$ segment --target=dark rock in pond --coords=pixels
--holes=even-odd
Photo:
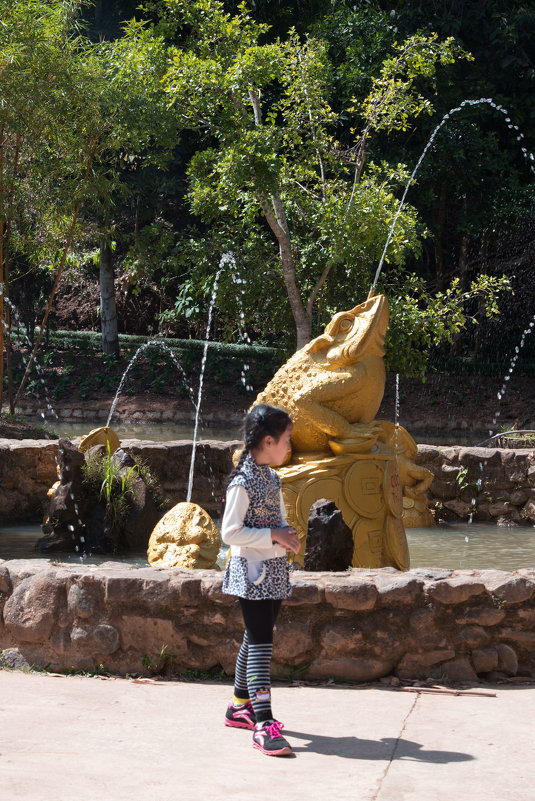
[[[132,506],[125,524],[123,533],[125,546],[132,550],[146,550],[151,533],[164,513],[155,500],[150,490],[140,477],[135,482],[132,495]]]
[[[351,530],[344,521],[340,511],[333,502],[322,499],[312,505],[308,522],[307,539],[304,563],[305,570],[316,571],[344,571],[352,564],[353,550],[353,539]]]
[[[92,553],[106,553],[110,550],[105,531],[105,507],[101,504],[94,503],[89,506],[86,518],[85,551]]]
[[[36,542],[36,551],[56,551],[73,550],[74,546],[78,544],[85,528],[84,522],[89,502],[87,492],[83,482],[82,466],[85,462],[84,454],[68,440],[59,439],[59,477],[60,483],[50,501],[45,520],[42,526],[45,536]]]

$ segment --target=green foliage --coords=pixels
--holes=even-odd
[[[389,295],[391,310],[391,320],[385,344],[387,369],[409,376],[419,375],[424,378],[430,348],[442,342],[453,342],[454,337],[469,324],[477,324],[476,312],[470,312],[470,307],[476,299],[483,304],[485,316],[492,318],[498,314],[498,296],[500,292],[510,291],[510,281],[505,277],[497,278],[484,275],[473,281],[468,290],[463,291],[458,279],[454,279],[447,290],[433,295],[426,289],[423,281],[414,276],[404,277],[398,284],[395,292]]]
[[[172,51],[172,62],[163,82],[181,125],[210,136],[206,148],[197,150],[188,166],[190,208],[207,223],[241,219],[260,237],[259,222],[264,216],[280,249],[280,265],[298,334],[298,345],[311,336],[312,311],[333,266],[342,265],[352,286],[364,289],[370,282],[374,260],[399,205],[391,186],[407,176],[402,165],[371,167],[360,181],[363,164],[363,143],[372,129],[406,128],[410,119],[432,106],[415,88],[417,79],[433,77],[437,64],[448,64],[461,52],[451,39],[439,43],[437,36],[416,36],[397,48],[396,54],[386,60],[362,110],[366,130],[357,136],[358,161],[334,136],[341,116],[330,106],[335,82],[326,42],[291,31],[286,39],[262,44],[266,26],[255,22],[242,4],[234,17],[228,14],[218,0],[199,0],[188,4],[166,1],[167,24],[189,27],[186,42]],[[402,264],[407,252],[419,249],[415,211],[407,206],[401,212],[388,256],[393,263]],[[178,311],[184,310],[184,295],[178,300]]]
[[[118,461],[114,459],[108,442],[106,454],[90,454],[82,467],[83,477],[83,482],[91,493],[104,503],[113,530],[117,529],[126,521],[131,505],[134,483],[138,476],[139,470],[136,464],[128,470],[120,467]]]
[[[149,654],[145,654],[142,659],[142,663],[143,671],[151,675],[163,675],[169,673],[171,670],[176,657],[174,653],[168,649],[168,645],[163,643],[160,652],[157,656],[150,656]]]
[[[433,107],[429,99],[423,96],[417,87],[422,78],[433,81],[437,71],[437,65],[453,64],[459,57],[472,58],[462,50],[452,36],[440,42],[435,32],[428,35],[415,34],[403,42],[394,44],[394,53],[384,60],[378,77],[372,79],[372,87],[363,107],[364,118],[371,129],[391,132],[397,130],[407,130],[413,119],[422,113],[432,114]]]

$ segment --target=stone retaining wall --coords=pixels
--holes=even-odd
[[[494,680],[502,676],[535,676],[535,569],[514,572],[413,570],[405,574],[389,568],[378,570],[353,569],[342,573],[296,573],[292,576],[293,594],[283,605],[275,636],[274,675],[297,675],[312,679],[334,678],[365,682],[393,674],[403,678],[431,678],[473,682],[482,677]],[[219,572],[119,567],[50,566],[45,560],[0,561],[0,664],[17,666],[25,663],[56,669],[96,670],[101,665],[115,674],[220,669],[232,675],[243,628],[237,600],[221,593],[222,576]]]
[[[507,525],[535,525],[535,450],[491,449],[419,445],[417,461],[433,472],[435,478],[429,490],[430,508],[435,511],[437,520],[453,521],[458,520],[489,521]],[[19,441],[0,439],[0,524],[19,521],[41,520],[47,500],[46,492],[56,479],[57,442],[28,440]],[[163,442],[124,440],[122,444],[146,461],[160,481],[164,492],[174,504],[186,500],[191,450],[191,441]],[[219,514],[221,490],[232,467],[231,456],[239,442],[204,441],[198,444],[192,500],[214,514]]]
[[[430,508],[435,511],[436,520],[454,521],[466,520],[495,522],[500,525],[530,525],[535,523],[535,451],[531,449],[496,449],[418,445],[417,462],[430,470],[436,476],[429,490]]]
[[[48,502],[47,491],[57,479],[56,460],[58,453],[58,442],[46,440],[14,440],[0,439],[0,525],[20,521],[41,521]],[[134,440],[123,440],[122,445],[145,461],[159,481],[164,495],[174,504],[186,500],[187,494],[192,445],[191,441],[161,442]],[[204,441],[197,444],[192,500],[214,515],[220,514],[221,491],[232,468],[232,454],[239,442]]]

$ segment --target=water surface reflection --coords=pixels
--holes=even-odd
[[[407,534],[411,558],[411,568],[419,567],[459,569],[500,569],[510,571],[526,567],[535,569],[535,527],[508,528],[477,523],[472,525],[458,524],[434,528],[408,529]],[[98,555],[84,556],[77,554],[56,553],[45,556],[36,552],[33,547],[42,534],[40,525],[4,526],[0,525],[0,559],[46,559],[53,562],[92,565],[112,562],[140,567],[149,566],[145,553],[122,555]],[[223,567],[225,562],[224,547],[217,562]]]

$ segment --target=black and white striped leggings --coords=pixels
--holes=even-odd
[[[261,722],[272,719],[270,666],[273,644],[273,630],[281,605],[281,600],[253,600],[238,598],[245,624],[244,638],[237,658],[234,693],[237,698],[250,698],[255,712],[256,721]]]

